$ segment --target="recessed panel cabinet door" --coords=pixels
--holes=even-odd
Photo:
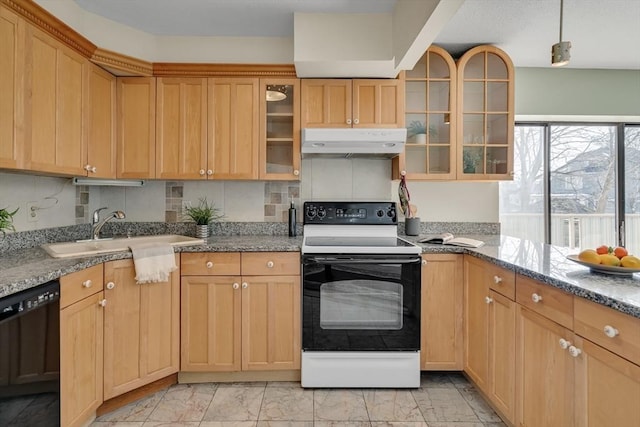
[[[24,119],[22,106],[23,100],[24,53],[25,23],[14,13],[4,8],[0,8],[0,65],[0,102],[0,168],[9,168],[13,169],[22,168],[24,143],[23,124]]]
[[[90,64],[88,77],[87,138],[87,172],[88,177],[105,178],[116,178],[116,77],[96,65]]]
[[[30,143],[27,159],[27,166],[30,170],[71,175],[85,175],[86,146],[83,128],[83,118],[84,110],[83,99],[87,86],[88,61],[38,29],[28,25],[26,42],[27,62],[27,80],[26,84],[31,96],[26,99],[25,108],[26,138]]]
[[[215,78],[208,81],[209,122],[208,141],[208,164],[212,172],[211,176],[215,179],[257,179],[259,171],[259,131],[260,127],[259,112],[259,79],[247,78]]]
[[[353,127],[374,128],[396,128],[400,126],[404,123],[404,115],[405,95],[404,80],[394,79],[355,79],[353,82]]]
[[[343,127],[348,128],[352,127],[352,81],[349,79],[303,79],[301,85],[301,128],[320,128],[325,127],[336,128]]]

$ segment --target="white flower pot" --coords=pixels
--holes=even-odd
[[[205,239],[209,237],[209,225],[196,225],[196,237],[198,238]]]

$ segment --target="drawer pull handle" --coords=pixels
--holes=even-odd
[[[106,284],[106,288],[109,290],[111,290],[115,288],[115,283],[113,282],[109,282]]]
[[[242,288],[245,289],[249,288],[248,287],[248,283],[247,282],[243,282],[242,284]]]
[[[273,268],[274,266],[274,262],[272,261],[268,261],[267,263],[267,267],[269,268]]]
[[[233,283],[232,287],[234,288],[232,289],[237,289],[235,290],[239,289],[239,285],[236,281],[236,283]]]
[[[85,288],[90,288],[92,285],[92,281],[89,279],[85,281],[82,284],[82,286]]]
[[[534,303],[539,303],[543,298],[542,296],[536,293],[533,293],[531,298]]]
[[[214,265],[213,262],[209,261],[206,263],[206,267],[209,269],[211,269],[213,266]]]
[[[106,307],[107,303],[107,300],[105,299],[103,299],[99,301],[98,304],[101,307]]]
[[[495,275],[493,279],[494,279],[494,283],[497,284],[501,283],[503,280],[503,278],[499,276]]]
[[[606,325],[603,330],[605,335],[610,338],[613,338],[620,334],[619,332],[616,328],[612,327],[614,326]]]
[[[485,299],[486,304],[490,304],[494,301],[493,298],[492,298],[488,296],[486,296]]]
[[[569,348],[571,346],[571,342],[567,340],[563,339],[565,338],[560,338],[559,340],[559,344],[561,348],[565,350]]]
[[[572,345],[572,346],[569,347],[569,352],[572,357],[578,357],[582,352],[583,351],[579,349]]]

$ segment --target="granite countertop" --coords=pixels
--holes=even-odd
[[[453,253],[470,254],[523,275],[634,316],[640,318],[640,274],[625,276],[615,276],[593,273],[587,268],[566,259],[566,255],[578,252],[574,250],[501,235],[463,235],[468,237],[484,241],[486,245],[473,249],[444,245],[421,244],[424,253]],[[131,258],[131,252],[120,252],[90,257],[59,259],[52,258],[39,247],[0,254],[0,298],[14,293],[106,261]],[[176,252],[300,251],[303,237],[294,237],[266,235],[241,235],[237,236],[212,236],[202,245],[176,247]],[[412,242],[429,235],[415,236],[401,236]]]

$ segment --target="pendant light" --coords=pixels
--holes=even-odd
[[[559,42],[552,46],[552,63],[551,65],[556,67],[563,66],[569,63],[570,55],[571,41],[562,41],[563,15],[563,0],[560,0],[560,21]]]
[[[280,101],[286,99],[287,95],[287,89],[285,85],[268,85],[266,89],[266,101],[272,102],[275,101]]]

